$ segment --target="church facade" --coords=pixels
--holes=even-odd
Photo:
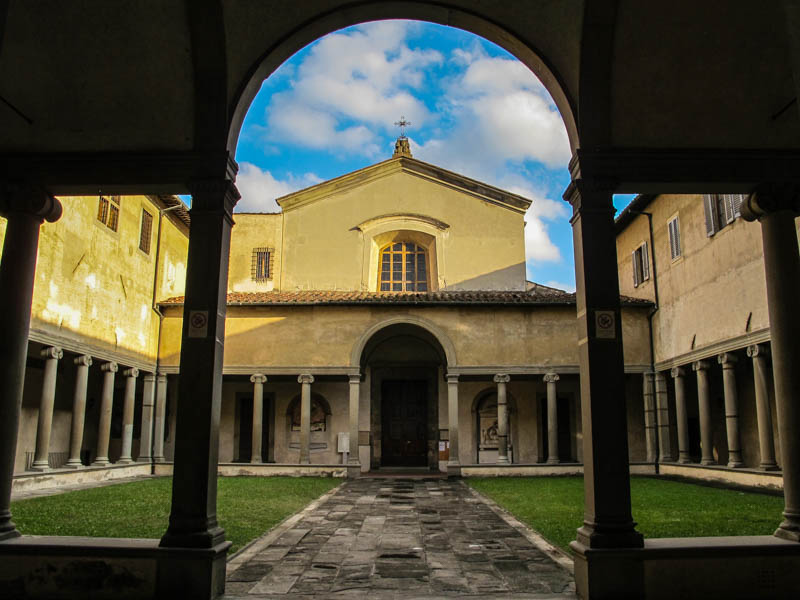
[[[530,200],[414,159],[402,137],[391,159],[278,199],[282,212],[274,214],[237,214],[231,242],[218,459],[223,473],[323,473],[333,475],[412,467],[469,475],[579,472],[582,458],[575,296],[525,280],[524,215]],[[108,354],[109,341],[78,323],[71,325],[34,304],[34,330],[51,332],[32,339],[17,464],[21,486],[38,455],[38,468],[78,466],[70,451],[80,443],[79,461],[88,469],[154,461],[158,472],[168,472],[173,453],[178,398],[176,385],[183,327],[203,329],[194,319],[184,325],[180,275],[185,267],[185,224],[174,213],[185,213],[176,199],[122,199],[122,221],[134,233],[140,203],[153,202],[162,232],[155,258],[130,249],[143,235],[117,239],[115,249],[102,248],[101,257],[128,255],[151,270],[128,287],[129,297],[122,295],[126,277],[112,271],[92,290],[78,262],[78,246],[40,264],[36,293],[52,304],[70,304],[58,294],[81,299],[90,315],[98,312],[95,305],[116,297],[118,319],[142,320],[136,335],[115,324],[117,354]],[[647,461],[642,380],[650,365],[648,322],[650,299],[623,298],[630,461],[635,464]],[[75,199],[74,216],[105,235],[108,227],[88,209],[96,199]],[[49,466],[40,429],[50,414]],[[63,291],[52,289],[52,270],[67,274]],[[48,369],[55,368],[55,392],[48,391]],[[64,220],[47,228],[59,231],[72,225]],[[74,427],[86,405],[82,434]],[[75,382],[89,376],[88,393]],[[141,350],[129,345],[145,336]]]

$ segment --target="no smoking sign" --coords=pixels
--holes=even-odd
[[[599,339],[616,339],[615,324],[616,320],[614,311],[599,310],[594,312],[595,316],[595,337]]]
[[[203,338],[207,337],[208,325],[208,311],[190,311],[189,320],[189,325],[188,338]]]

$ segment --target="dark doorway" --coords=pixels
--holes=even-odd
[[[570,411],[569,402],[567,398],[558,397],[556,403],[557,409],[558,431],[558,446],[559,460],[562,462],[570,462],[574,460],[572,453],[570,422]],[[540,403],[540,418],[542,437],[543,459],[547,460],[547,453],[549,445],[548,436],[547,413],[547,401],[543,398]]]
[[[427,381],[421,380],[384,380],[381,387],[382,438],[381,447],[381,466],[428,466],[427,406],[428,402]]]
[[[251,395],[244,395],[237,394],[237,398],[239,421],[238,462],[243,462],[250,463],[252,456],[253,399]],[[269,448],[269,422],[270,404],[269,400],[265,395],[264,399],[262,425],[262,462],[268,462]]]

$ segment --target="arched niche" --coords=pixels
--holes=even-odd
[[[310,448],[311,452],[328,450],[332,443],[331,417],[332,413],[329,402],[320,394],[311,392],[311,425]],[[290,450],[300,450],[300,419],[301,397],[298,393],[287,405],[285,422],[286,436]]]
[[[495,463],[498,451],[497,422],[497,387],[487,387],[474,396],[471,406],[471,415],[472,433],[474,448],[474,458],[476,463]],[[514,462],[515,449],[518,432],[516,400],[512,394],[507,392],[508,430],[508,454],[510,462]]]

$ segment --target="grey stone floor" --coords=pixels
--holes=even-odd
[[[473,596],[496,598],[575,598],[572,574],[535,545],[460,481],[441,479],[378,479],[364,478],[346,482],[332,494],[285,527],[267,544],[258,544],[229,566],[225,598],[402,598],[406,599]]]

